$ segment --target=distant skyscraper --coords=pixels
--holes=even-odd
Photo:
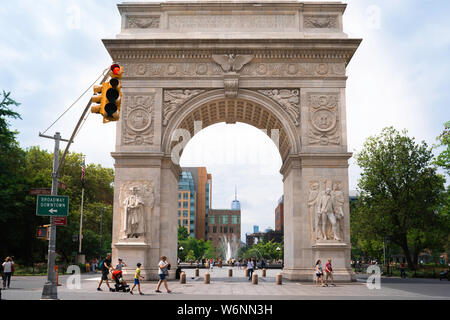
[[[259,231],[259,226],[258,225],[254,225],[253,228],[253,233],[258,233]]]
[[[241,210],[240,202],[237,199],[237,186],[235,189],[235,200],[233,200],[231,206],[231,210]]]
[[[195,218],[190,220],[189,227],[190,234],[192,235],[192,228],[194,233],[194,237],[200,240],[204,240],[207,239],[206,231],[207,229],[207,217],[211,204],[212,180],[212,176],[207,171],[206,167],[186,167],[182,168],[183,174],[189,173],[189,178],[192,179],[195,187],[195,199],[194,201],[189,197],[189,202],[193,202],[195,206]],[[183,203],[188,200],[182,199],[178,200],[183,200],[182,205],[188,205]],[[193,226],[190,224],[193,219],[195,221]],[[187,209],[192,210],[191,205]]]
[[[284,195],[279,199],[277,208],[275,210],[275,230],[278,231],[284,232]]]

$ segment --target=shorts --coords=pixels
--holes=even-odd
[[[159,274],[160,281],[161,280],[165,280],[166,279],[166,275],[164,274]]]
[[[316,277],[321,278],[319,277],[323,276],[323,273],[316,273]]]
[[[134,280],[134,284],[137,285],[141,284],[140,283],[139,279],[135,278]]]
[[[108,277],[109,273],[103,272],[102,275],[102,280],[108,280]]]

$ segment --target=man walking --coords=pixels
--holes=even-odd
[[[335,286],[333,276],[333,272],[331,263],[331,259],[328,259],[328,263],[327,261],[325,268],[326,276],[325,280],[325,285],[328,286],[328,279],[330,276],[331,280],[331,286]]]
[[[106,257],[106,258],[101,261],[100,266],[102,273],[102,277],[100,281],[97,289],[98,291],[102,291],[102,289],[100,288],[103,281],[105,281],[106,284],[109,289],[109,291],[114,291],[110,286],[108,282],[108,277],[110,270],[114,270],[114,269],[111,264],[111,253],[108,253]]]

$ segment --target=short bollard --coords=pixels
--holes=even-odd
[[[252,284],[257,285],[258,283],[258,274],[254,273],[252,276]]]
[[[196,268],[195,271],[195,277],[199,277],[199,268]]]
[[[282,285],[282,274],[280,273],[276,275],[276,284],[278,285]]]
[[[210,284],[210,275],[207,271],[204,275],[204,284]]]
[[[266,269],[262,269],[262,277],[266,277]]]
[[[180,277],[180,283],[182,284],[186,284],[186,274],[185,272],[181,272]]]
[[[228,277],[232,277],[233,275],[233,271],[234,270],[230,269],[228,271]]]
[[[249,277],[249,273],[248,269],[245,269],[245,277],[249,278],[247,277]]]

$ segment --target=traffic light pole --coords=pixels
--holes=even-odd
[[[39,133],[40,138],[41,137],[55,140],[52,179],[52,184],[51,195],[57,196],[58,192],[58,177],[68,151],[79,128],[92,102],[90,99],[76,126],[69,141],[62,139],[60,133],[58,132],[52,137]],[[50,217],[50,236],[48,254],[47,279],[46,283],[44,285],[41,298],[43,300],[57,300],[57,289],[56,274],[54,270],[56,254],[56,226],[54,222],[54,217]],[[60,141],[68,142],[65,150],[60,160],[59,159],[59,145]],[[101,82],[101,83],[105,82],[109,75],[110,74],[106,74]]]
[[[56,226],[54,222],[54,218],[52,215],[50,218],[50,234],[48,254],[47,280],[44,286],[42,294],[41,299],[50,300],[57,300],[57,290],[56,275],[54,271],[56,254]],[[70,142],[67,140],[62,139],[60,133],[57,131],[53,137],[40,134],[38,135],[42,137],[55,140],[54,154],[53,163],[52,182],[51,195],[55,197],[58,193],[58,177],[57,173],[59,164],[59,145],[61,141]]]

